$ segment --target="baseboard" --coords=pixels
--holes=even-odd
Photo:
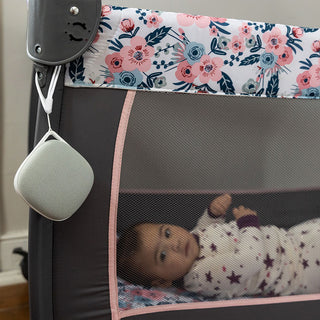
[[[28,250],[28,230],[17,232],[11,232],[0,236],[0,272],[5,272],[19,269],[19,265],[21,261],[22,257],[16,254],[13,254],[13,250],[18,247],[20,247],[26,251]]]
[[[14,270],[5,272],[0,272],[0,288],[3,287],[22,284],[27,282],[19,269]]]

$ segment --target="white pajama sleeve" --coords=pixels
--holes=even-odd
[[[200,229],[205,228],[210,224],[215,223],[224,223],[225,221],[225,216],[215,217],[211,215],[210,214],[208,209],[206,209],[203,214],[198,221],[196,227],[196,229]]]

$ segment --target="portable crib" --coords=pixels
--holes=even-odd
[[[305,220],[319,216],[320,200],[319,148],[320,44],[320,30],[254,22],[110,6],[103,0],[78,0],[74,8],[68,1],[45,1],[29,0],[28,54],[33,61],[43,91],[47,91],[54,66],[63,65],[63,73],[58,80],[51,119],[52,127],[89,161],[94,171],[95,181],[89,196],[78,211],[67,221],[53,222],[32,211],[30,215],[29,274],[31,319],[90,319],[232,319],[318,319],[320,293],[279,297],[209,300],[175,291],[164,292],[131,285],[118,279],[116,273],[116,236],[128,226],[140,221],[175,223],[190,229],[213,197],[223,192],[230,192],[233,196],[233,206],[242,204],[257,211],[262,224],[273,224],[286,228]],[[33,87],[30,117],[30,149],[47,131],[47,119]]]

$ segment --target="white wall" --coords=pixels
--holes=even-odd
[[[28,208],[15,193],[12,186],[12,181],[16,170],[26,155],[27,151],[27,132],[29,91],[31,80],[31,68],[32,64],[27,57],[25,51],[26,18],[27,10],[26,0],[0,0],[0,7],[0,143],[0,150],[1,154],[0,165],[0,272],[17,268],[18,257],[11,255],[11,248],[22,244],[26,248],[26,241],[28,218]],[[216,1],[210,0],[183,0],[178,1],[166,0],[159,1],[141,0],[114,0],[109,2],[114,5],[148,8],[166,11],[172,11],[231,18],[246,19],[303,26],[319,27],[318,14],[320,10],[320,0],[307,0],[303,2],[296,0],[270,0],[266,1],[250,0],[241,1],[237,0]]]
[[[1,154],[0,167],[0,272],[11,270],[17,268],[20,257],[11,254],[13,248],[19,246],[26,248],[27,240],[28,208],[20,198],[15,194],[12,183],[15,172],[27,153],[27,136],[28,114],[29,97],[31,76],[31,62],[27,57],[25,52],[26,34],[26,20],[27,8],[26,1],[18,0],[4,0],[0,2],[0,30],[1,34],[0,43],[0,55],[1,59],[0,70],[0,150]]]
[[[274,23],[278,23],[301,26],[315,27],[319,27],[319,19],[318,15],[320,7],[320,2],[317,0],[307,0],[303,1],[297,0],[245,0],[241,1],[237,0],[179,0],[175,1],[169,0],[156,1],[144,0],[114,0],[109,3],[113,5],[152,9],[166,11],[180,12],[218,17],[253,20],[258,22],[260,21]]]

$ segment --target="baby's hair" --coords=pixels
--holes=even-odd
[[[117,275],[124,280],[137,285],[151,286],[151,281],[154,280],[149,278],[146,272],[140,268],[135,263],[135,255],[139,252],[141,245],[141,239],[138,227],[144,223],[140,223],[132,226],[122,232],[118,240],[117,245]]]

